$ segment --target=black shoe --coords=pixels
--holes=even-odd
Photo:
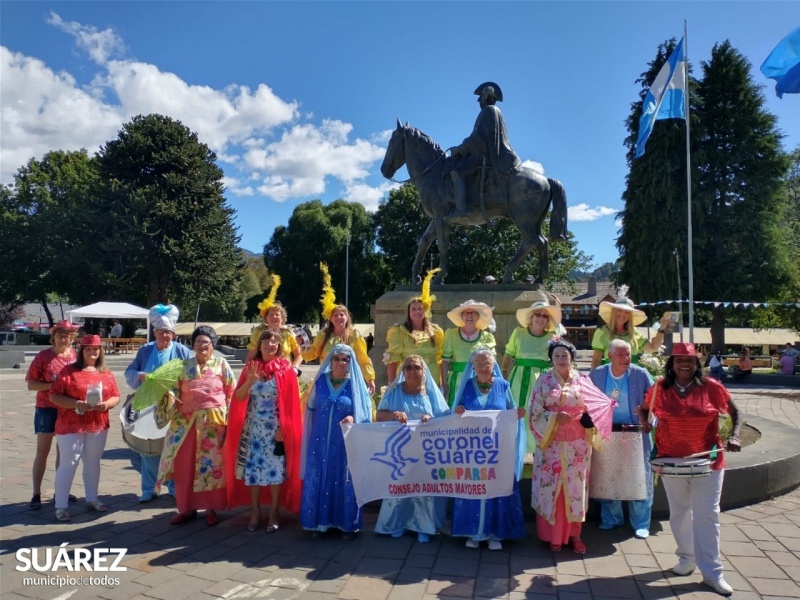
[[[37,510],[41,509],[41,496],[40,494],[36,494],[34,495],[33,495],[29,504],[29,508],[33,510]]]
[[[75,496],[71,494],[69,494],[68,499],[68,501],[70,504],[78,501],[78,498]]]

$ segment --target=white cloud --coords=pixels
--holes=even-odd
[[[541,174],[546,174],[542,163],[530,160],[526,160],[521,163],[521,166],[531,169]]]
[[[47,23],[75,37],[78,47],[86,51],[93,61],[101,65],[105,64],[111,56],[121,54],[124,50],[124,45],[121,38],[110,28],[99,32],[96,27],[82,25],[76,22],[64,22],[59,15],[51,11]]]
[[[618,212],[617,210],[609,207],[600,206],[592,207],[585,203],[582,203],[577,205],[568,207],[568,219],[575,222],[586,221],[593,221],[607,216],[614,215]]]
[[[344,199],[353,202],[361,203],[367,211],[376,211],[380,201],[391,190],[401,186],[395,183],[387,182],[374,187],[363,183],[358,183],[348,186],[346,192]]]
[[[138,114],[159,113],[178,120],[197,133],[200,141],[209,145],[226,169],[225,185],[230,193],[241,196],[263,196],[279,202],[322,195],[333,180],[339,180],[349,198],[373,209],[392,184],[371,187],[365,183],[374,163],[384,156],[383,144],[392,130],[377,132],[366,139],[352,138],[353,125],[333,118],[312,124],[313,114],[301,112],[299,101],[280,98],[263,82],[254,89],[234,84],[218,89],[185,81],[174,73],[164,72],[155,65],[125,58],[123,40],[111,29],[100,31],[93,26],[64,21],[57,13],[50,13],[47,22],[58,30],[68,33],[99,67],[90,84],[80,87],[71,73],[56,73],[40,60],[0,47],[0,90],[3,100],[0,110],[0,181],[9,182],[15,170],[33,157],[39,157],[54,149],[74,150],[84,147],[94,153],[107,141],[115,138],[122,125]]]

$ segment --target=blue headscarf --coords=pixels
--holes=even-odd
[[[428,414],[434,417],[445,415],[449,413],[450,409],[443,395],[435,381],[427,365],[421,357],[418,357],[424,368],[424,372],[425,376],[423,394],[427,399],[430,405]],[[395,379],[386,390],[382,398],[392,405],[398,404],[402,404],[404,393],[402,389],[402,385],[405,381],[404,360]]]
[[[455,407],[462,403],[463,396],[466,385],[471,383],[471,381],[476,375],[474,367],[474,359],[478,353],[486,353],[491,356],[494,361],[493,375],[496,380],[499,379],[504,381],[500,368],[491,350],[484,348],[477,348],[470,356],[459,384],[452,409],[455,411]],[[521,478],[527,441],[527,436],[525,428],[525,418],[517,419],[516,450],[515,473],[518,482]],[[507,386],[507,405],[510,410],[512,408],[517,409],[517,402],[513,397],[510,390],[510,386]]]

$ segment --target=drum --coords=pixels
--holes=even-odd
[[[155,418],[156,405],[153,405],[142,410],[135,410],[132,405],[133,394],[128,396],[120,412],[120,418],[122,426],[122,437],[126,444],[134,451],[145,456],[161,456],[167,427],[158,428]]]
[[[696,478],[709,476],[712,472],[711,465],[711,461],[707,458],[678,458],[664,457],[654,459],[650,461],[653,472],[658,474],[663,477],[688,478]]]
[[[645,466],[642,433],[638,431],[612,431],[610,439],[604,443],[602,450],[592,452],[589,480],[589,497],[600,500],[647,500],[647,476]]]

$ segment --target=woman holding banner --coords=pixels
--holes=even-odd
[[[502,539],[524,537],[526,533],[518,484],[522,471],[526,440],[523,421],[525,409],[519,408],[511,392],[509,383],[503,379],[492,349],[480,348],[473,352],[468,361],[456,395],[453,413],[462,414],[466,411],[497,410],[516,410],[519,418],[516,439],[516,455],[515,474],[512,494],[505,497],[482,500],[456,499],[453,507],[452,536],[468,537],[466,544],[467,548],[478,548],[481,541],[488,541],[488,550],[502,550]]]
[[[301,453],[300,477],[303,481],[300,515],[303,528],[312,531],[315,537],[332,527],[342,530],[342,539],[349,539],[363,527],[363,512],[357,503],[354,489],[347,462],[343,433],[339,425],[345,423],[362,423],[371,421],[372,403],[367,386],[356,359],[356,353],[348,344],[336,344],[321,365],[308,397]]]
[[[377,411],[376,421],[396,421],[403,424],[410,420],[427,421],[433,418],[449,414],[450,410],[433,376],[422,357],[418,355],[410,355],[403,362],[398,376],[385,392]],[[387,498],[383,500],[375,529],[376,533],[391,535],[394,539],[402,537],[407,529],[417,532],[419,542],[426,543],[444,524],[447,499],[431,497],[396,498]]]

